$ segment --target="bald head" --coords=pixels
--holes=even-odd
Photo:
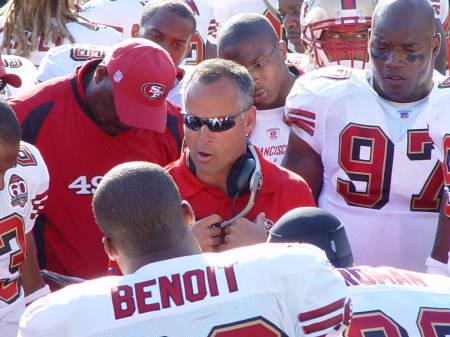
[[[434,60],[439,52],[440,40],[440,34],[436,34],[436,28],[433,8],[427,0],[382,0],[375,9],[372,22],[372,29],[369,43],[370,49],[370,60],[373,73],[374,90],[383,98],[393,102],[404,103],[416,102],[427,96],[433,88],[433,76]]]
[[[414,25],[418,28],[427,32],[434,36],[436,32],[435,25],[435,17],[433,8],[428,0],[381,0],[375,8],[372,23],[372,32],[383,27],[388,23],[393,25],[392,29],[396,26],[400,28],[406,24],[410,25]]]

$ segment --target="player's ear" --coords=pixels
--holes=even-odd
[[[183,200],[181,204],[181,206],[183,210],[184,215],[186,224],[190,227],[191,226],[195,223],[195,216],[192,208],[188,202],[184,200]]]
[[[440,49],[441,39],[441,34],[437,32],[433,38],[433,57],[436,58],[438,54]]]
[[[186,48],[186,52],[184,56],[185,57],[187,57],[187,54],[188,56],[192,48],[192,44],[190,42],[187,49]]]
[[[106,66],[99,64],[96,69],[94,75],[94,82],[97,84],[101,82],[104,78],[108,77]]]
[[[140,28],[138,23],[134,23],[131,29],[131,36],[134,38],[139,37],[139,32]]]
[[[248,135],[252,133],[254,129],[256,122],[256,108],[253,106],[246,111],[244,119],[245,127],[245,134]]]
[[[111,239],[107,237],[103,237],[102,240],[102,241],[104,245],[104,249],[109,259],[113,261],[117,260],[117,259],[119,256],[119,254],[114,244]]]
[[[281,40],[278,45],[277,48],[280,54],[280,55],[285,62],[287,59],[287,47],[285,41]]]

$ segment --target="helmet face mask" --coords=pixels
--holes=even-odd
[[[310,62],[317,68],[337,64],[348,66],[354,68],[366,68],[368,60],[368,30],[371,25],[373,10],[376,4],[376,0],[358,0],[350,1],[353,7],[357,8],[344,9],[346,1],[334,0],[306,0],[303,4],[301,13],[302,33],[302,37],[305,48],[310,57]],[[333,35],[335,34],[345,38],[328,38],[324,35]]]

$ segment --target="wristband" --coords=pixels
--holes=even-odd
[[[32,302],[39,298],[44,296],[50,293],[50,289],[48,285],[46,284],[45,286],[37,290],[30,294],[25,297],[25,304],[27,305]]]

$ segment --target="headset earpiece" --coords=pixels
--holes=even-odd
[[[227,194],[232,198],[236,198],[247,193],[248,193],[251,178],[256,166],[255,161],[250,153],[246,153],[246,154],[239,157],[233,165],[228,175],[226,183],[227,189]]]

